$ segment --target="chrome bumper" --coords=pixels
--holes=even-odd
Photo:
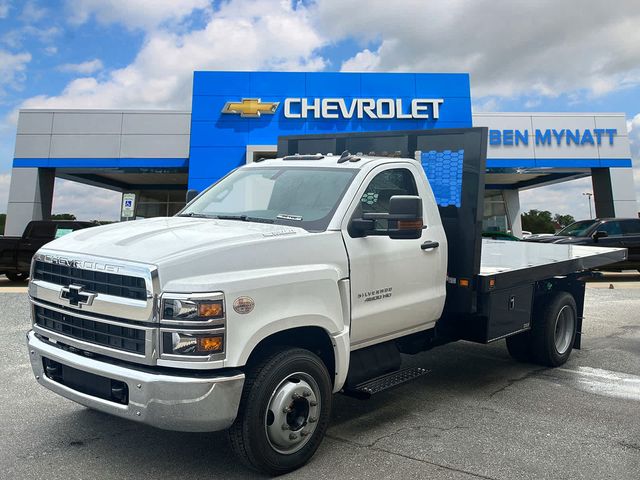
[[[38,382],[55,393],[88,407],[124,418],[169,430],[197,432],[222,430],[228,428],[236,418],[245,376],[240,372],[231,376],[194,377],[150,373],[107,363],[69,352],[38,338],[32,330],[27,335],[27,341],[32,368]],[[129,391],[128,404],[124,405],[89,395],[70,388],[47,377],[44,372],[43,357],[73,368],[126,383]]]

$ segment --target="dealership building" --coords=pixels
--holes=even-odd
[[[20,110],[5,230],[6,235],[20,235],[28,221],[50,216],[55,177],[115,190],[126,194],[127,206],[122,213],[138,218],[172,215],[184,206],[186,189],[202,190],[242,164],[276,155],[278,136],[323,133],[451,128],[481,126],[489,128],[485,204],[485,228],[521,233],[519,191],[591,176],[596,216],[636,217],[638,213],[625,117],[624,113],[472,113],[468,74],[442,74],[239,72],[210,71],[194,73],[192,111],[156,110]]]

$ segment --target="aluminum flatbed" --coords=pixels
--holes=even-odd
[[[564,244],[540,244],[536,243],[483,239],[482,246],[480,270],[478,276],[478,290],[484,292],[494,289],[499,289],[524,283],[530,283],[558,276],[563,276],[580,272],[601,266],[625,260],[627,255],[626,248],[610,248]]]

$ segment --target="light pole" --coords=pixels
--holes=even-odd
[[[593,195],[593,193],[589,192],[585,192],[581,194],[588,197],[589,208],[590,214],[590,219],[592,219],[593,218],[592,211],[591,199]]]

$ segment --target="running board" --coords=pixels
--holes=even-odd
[[[418,367],[408,368],[380,376],[364,382],[350,388],[345,388],[343,392],[346,395],[361,399],[367,399],[376,394],[396,387],[415,379],[430,373],[430,370]]]

